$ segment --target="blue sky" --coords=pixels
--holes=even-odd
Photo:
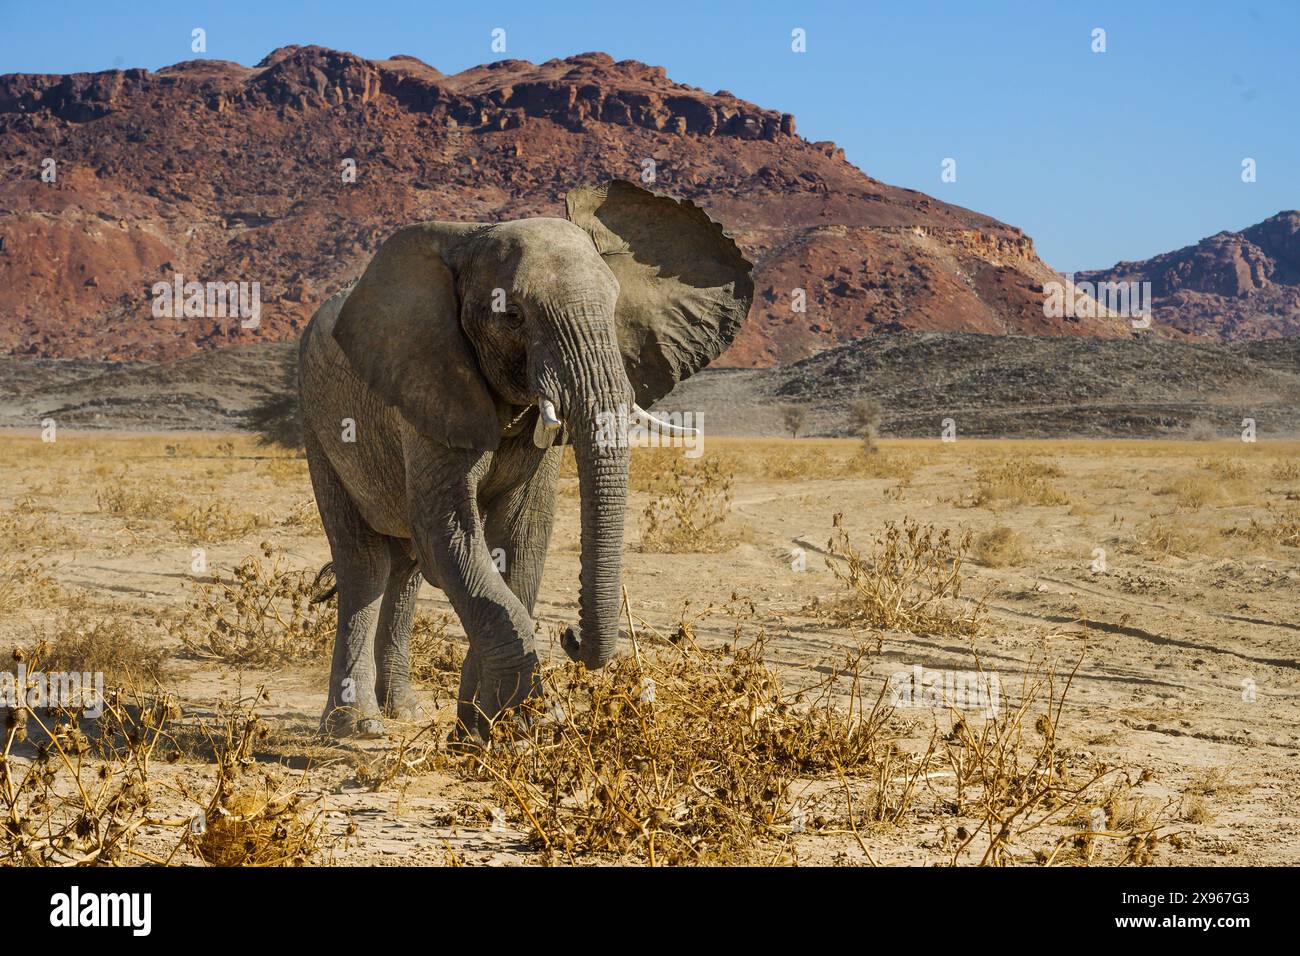
[[[493,27],[506,29],[507,56],[536,61],[593,50],[664,66],[672,79],[712,90],[725,88],[762,106],[795,114],[801,136],[835,140],[869,175],[996,216],[1029,232],[1046,261],[1063,270],[1095,268],[1184,246],[1221,229],[1239,229],[1300,202],[1300,2],[1157,2],[1153,0],[998,2],[719,3],[621,0],[607,3],[423,2],[179,2],[73,3],[0,1],[0,72],[65,72],[141,66],[153,69],[192,57],[189,31],[199,25],[207,31],[207,56],[253,64],[278,45],[316,43],[372,57],[411,53],[448,74],[499,57],[489,49]],[[806,30],[807,53],[791,52],[791,29]],[[957,182],[941,182],[941,163],[956,159]],[[1092,30],[1106,30],[1106,53],[1092,53]],[[1242,183],[1241,163],[1256,160],[1257,182]]]

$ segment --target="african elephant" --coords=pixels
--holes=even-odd
[[[731,344],[752,302],[751,266],[719,225],[697,207],[619,180],[567,194],[567,219],[537,218],[495,223],[422,222],[402,228],[384,242],[354,287],[333,297],[315,313],[300,342],[299,388],[310,476],[332,555],[338,594],[338,623],[323,727],[336,735],[374,736],[384,733],[383,716],[412,716],[408,642],[421,575],[446,594],[469,638],[457,705],[457,736],[483,741],[497,716],[538,691],[533,613],[552,525],[563,442],[572,444],[578,468],[581,522],[579,630],[567,629],[560,642],[570,657],[596,670],[613,658],[619,636],[620,576],[629,458],[627,440],[610,440],[609,422],[641,412]]]

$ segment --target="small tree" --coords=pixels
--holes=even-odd
[[[296,348],[290,361],[282,368],[278,388],[270,393],[261,403],[249,409],[247,416],[247,427],[258,434],[258,444],[276,446],[295,451],[302,451],[305,445],[298,404]]]
[[[807,417],[806,409],[800,406],[788,405],[782,408],[782,418],[785,426],[791,433],[793,438],[797,438],[800,430],[804,427]]]
[[[880,403],[874,399],[861,399],[852,403],[850,407],[850,416],[854,431],[862,440],[864,449],[867,453],[875,453],[878,449],[879,429],[883,413]]]

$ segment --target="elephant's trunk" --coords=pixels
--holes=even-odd
[[[578,470],[581,507],[581,561],[578,635],[567,631],[563,643],[570,656],[594,670],[607,665],[617,651],[621,602],[621,566],[630,454],[626,425],[632,395],[616,345],[584,355],[583,383],[570,386],[562,412],[572,440]]]

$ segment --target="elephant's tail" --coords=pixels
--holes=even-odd
[[[333,562],[327,562],[318,572],[312,584],[312,595],[310,599],[310,604],[318,604],[328,601],[337,594],[337,584]]]

